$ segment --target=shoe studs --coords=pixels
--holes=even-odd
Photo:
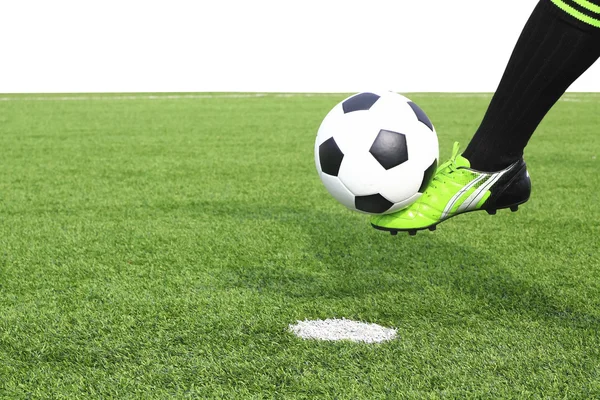
[[[416,236],[416,235],[418,231],[417,229],[412,229],[412,230],[405,231],[411,236]],[[390,234],[393,236],[397,236],[399,231],[397,230],[389,230]],[[430,231],[435,231],[437,227],[437,225],[433,225],[429,227],[425,229],[427,229]]]
[[[497,210],[495,209],[486,209],[486,212],[490,215],[495,215],[497,212]],[[514,205],[509,207],[512,212],[516,212],[518,209],[518,205]]]

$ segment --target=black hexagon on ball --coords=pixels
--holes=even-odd
[[[400,133],[387,130],[380,130],[380,131],[369,151],[378,162],[387,170],[400,165],[408,160],[408,153],[405,134]]]

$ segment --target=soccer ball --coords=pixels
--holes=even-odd
[[[407,98],[394,92],[374,93],[366,92],[354,95],[337,104],[326,116],[319,128],[315,145],[315,162],[321,180],[331,195],[349,209],[370,214],[384,214],[394,212],[410,205],[420,197],[427,187],[437,167],[439,154],[438,141],[435,128],[423,110]]]

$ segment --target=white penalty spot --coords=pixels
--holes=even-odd
[[[289,325],[289,330],[297,336],[303,339],[312,339],[328,341],[332,341],[347,340],[355,342],[372,343],[379,343],[392,340],[397,336],[397,329],[383,327],[377,324],[360,322],[350,320],[342,318],[342,319],[311,320],[299,321],[293,325]]]

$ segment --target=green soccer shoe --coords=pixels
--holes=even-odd
[[[400,231],[407,231],[411,235],[415,235],[417,231],[428,229],[433,231],[439,223],[460,214],[473,211],[485,210],[490,214],[495,214],[498,209],[510,208],[512,212],[517,210],[519,205],[526,202],[529,198],[531,190],[530,178],[523,158],[517,161],[505,169],[497,172],[482,172],[470,168],[470,162],[459,154],[459,144],[455,142],[451,159],[437,169],[429,186],[420,198],[414,203],[405,209],[389,214],[372,216],[371,225],[377,229],[390,232],[394,236]]]

